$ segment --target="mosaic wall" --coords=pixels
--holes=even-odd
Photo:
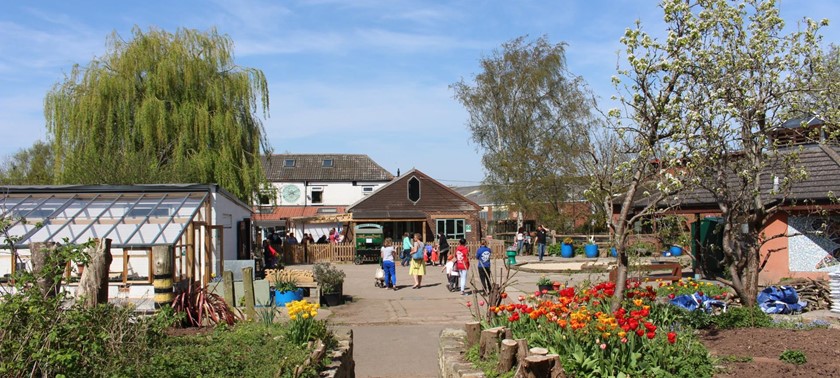
[[[840,270],[840,221],[840,217],[832,217],[828,218],[812,216],[789,216],[788,221],[788,235],[794,235],[788,238],[789,260],[789,271],[808,272],[831,272]]]

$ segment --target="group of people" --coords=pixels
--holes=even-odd
[[[539,261],[543,261],[546,248],[547,234],[548,236],[549,230],[543,225],[539,225],[536,230],[530,234],[526,232],[524,227],[519,227],[515,238],[517,254],[521,254],[522,250],[530,250],[532,241],[536,241],[537,253]]]
[[[448,290],[453,291],[459,290],[462,295],[467,295],[466,287],[470,265],[470,253],[464,238],[460,239],[453,255],[449,255],[450,247],[446,238],[442,233],[437,236],[438,261],[443,267],[441,271],[446,274],[448,281]],[[399,256],[402,266],[409,266],[409,275],[414,276],[414,284],[411,289],[420,289],[423,277],[426,273],[426,246],[419,233],[415,233],[412,239],[409,233],[405,233],[403,239],[402,250]],[[386,238],[381,249],[382,267],[384,274],[384,287],[391,290],[396,290],[396,262],[398,254],[392,238]],[[475,254],[475,258],[482,288],[486,293],[491,287],[491,251],[486,241],[482,240]]]

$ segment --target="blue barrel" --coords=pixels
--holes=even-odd
[[[303,289],[299,289],[292,291],[275,291],[274,298],[276,306],[285,306],[285,304],[290,302],[302,300],[303,298]]]
[[[671,256],[681,256],[683,251],[683,248],[680,246],[674,245],[669,248]]]
[[[585,246],[585,253],[586,257],[590,258],[594,258],[598,257],[598,246],[595,244],[589,244]]]

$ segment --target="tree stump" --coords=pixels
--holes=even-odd
[[[545,356],[552,358],[553,362],[553,366],[551,372],[551,378],[566,378],[565,373],[559,355],[555,354],[549,354]]]
[[[552,356],[542,355],[533,355],[525,358],[517,376],[519,378],[545,378],[547,377],[556,378],[554,367],[559,364],[559,359]],[[562,373],[562,366],[560,366],[561,375]]]
[[[504,327],[496,327],[484,330],[481,333],[479,345],[479,354],[482,359],[486,359],[490,355],[499,352],[499,345],[504,332]]]
[[[108,303],[108,273],[113,259],[110,251],[111,239],[96,239],[96,242],[89,252],[90,259],[86,267],[81,274],[79,285],[77,292],[77,297],[81,298],[83,306],[90,308],[94,307],[99,304]]]
[[[36,282],[39,289],[44,297],[54,297],[58,294],[61,284],[61,276],[60,272],[66,264],[66,261],[55,261],[55,257],[51,258],[51,254],[55,255],[55,251],[59,243],[51,242],[35,242],[30,244],[31,260],[33,272],[36,278]]]
[[[526,339],[516,339],[517,347],[517,364],[521,365],[524,359],[529,356],[530,350]]]
[[[467,349],[478,343],[480,339],[481,329],[481,325],[479,321],[474,321],[465,323],[466,339]]]
[[[499,356],[499,361],[497,367],[497,371],[500,373],[504,373],[510,371],[514,365],[516,361],[517,347],[517,341],[510,339],[504,339],[501,343],[501,350]]]
[[[546,348],[534,347],[535,348],[531,348],[529,352],[529,356],[534,356],[532,355],[540,356],[544,356],[548,354],[548,350]]]

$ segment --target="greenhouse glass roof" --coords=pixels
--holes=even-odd
[[[196,215],[209,194],[205,192],[183,192],[120,193],[111,192],[95,193],[24,193],[8,194],[0,200],[0,214],[11,221],[9,228],[0,238],[3,248],[7,248],[7,238],[18,238],[14,244],[20,248],[26,248],[32,242],[57,242],[82,243],[91,238],[112,238],[112,247],[119,248],[146,247],[157,245],[173,245],[177,243],[189,223]]]

